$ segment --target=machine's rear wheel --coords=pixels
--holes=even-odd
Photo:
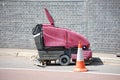
[[[67,55],[62,55],[61,57],[60,55],[59,61],[60,65],[65,66],[70,64],[70,57]]]

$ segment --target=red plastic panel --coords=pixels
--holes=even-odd
[[[47,9],[48,8],[44,8],[46,15],[47,18],[52,25],[54,25],[54,20]]]
[[[43,28],[43,33],[45,46],[51,47],[52,46],[64,46],[66,48],[77,47],[78,46],[78,42],[81,41],[82,43],[82,45],[84,45],[88,47],[89,49],[89,43],[87,39],[83,36],[74,32],[73,31],[61,28],[51,27],[52,26],[49,27],[44,25]]]
[[[82,35],[72,31],[68,30],[67,29],[68,37],[68,47],[76,47],[78,45],[79,41],[83,44],[81,45],[84,45],[88,47],[89,49],[89,41],[83,36]]]
[[[54,46],[66,46],[66,30],[60,28],[52,27],[43,27],[43,33],[45,46],[49,46],[47,47]]]

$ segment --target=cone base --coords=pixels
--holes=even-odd
[[[85,68],[83,69],[77,68],[76,67],[74,71],[77,72],[86,72],[89,71]]]
[[[86,67],[85,66],[85,65],[84,61],[77,61],[76,64],[75,70],[73,71],[80,72],[87,72],[88,71]]]

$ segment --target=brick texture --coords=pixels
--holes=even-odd
[[[35,49],[35,46],[33,37],[32,33],[32,29],[36,24],[45,23],[49,23],[44,13],[43,7],[44,8],[45,6],[49,10],[55,21],[55,25],[59,27],[71,29],[87,37],[91,44],[91,48],[93,51],[100,52],[112,52],[112,53],[120,51],[120,4],[120,0],[67,0],[63,1],[59,0],[1,0],[0,3],[0,47],[3,48],[11,48],[30,49]]]
[[[120,51],[120,34],[119,36],[120,32],[120,0],[89,0],[87,4],[88,6],[87,10],[88,12],[88,39],[90,40],[92,49],[98,51],[111,52],[115,52]]]

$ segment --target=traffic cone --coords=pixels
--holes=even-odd
[[[79,41],[77,54],[76,66],[74,71],[79,72],[87,72],[87,68],[85,66],[84,59],[82,51],[82,43],[80,42]]]

